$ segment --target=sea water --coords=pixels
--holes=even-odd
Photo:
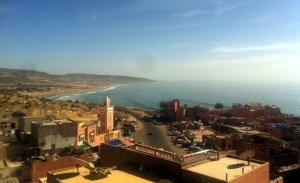
[[[274,105],[281,108],[281,112],[300,116],[300,82],[217,82],[175,81],[173,82],[158,82],[135,84],[112,87],[102,90],[98,90],[87,92],[81,92],[64,94],[50,97],[48,98],[55,100],[75,100],[84,101],[88,103],[102,103],[105,96],[110,97],[113,105],[128,107],[133,107],[152,110],[159,109],[159,102],[165,100],[180,99],[181,105],[186,104],[189,106],[200,105],[213,108],[215,104],[219,102],[224,104],[225,107],[231,107],[233,103],[239,103],[243,104],[248,103],[259,103],[263,105]]]

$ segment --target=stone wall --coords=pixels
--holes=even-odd
[[[1,160],[5,166],[1,167],[0,168],[0,180],[4,178],[11,177],[17,177],[19,181],[23,181],[22,182],[29,179],[30,177],[30,173],[28,165],[24,165],[16,167],[10,167],[9,163],[5,159]]]
[[[0,159],[5,159],[7,156],[7,150],[8,144],[3,144],[1,141],[0,143]]]

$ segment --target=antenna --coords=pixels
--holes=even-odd
[[[245,151],[239,155],[239,158],[245,160],[249,161],[248,162],[248,166],[250,162],[250,158],[251,158],[257,153],[253,150],[248,150],[246,151]]]

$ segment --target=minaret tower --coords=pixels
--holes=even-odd
[[[100,107],[100,112],[99,110],[100,116],[100,132],[102,133],[106,133],[112,131],[114,124],[114,116],[113,118],[114,110],[114,106],[111,106],[110,102],[110,98],[109,97],[105,97],[103,103],[103,107]]]

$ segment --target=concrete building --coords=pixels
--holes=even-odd
[[[256,154],[255,154],[254,158],[260,160],[270,162],[271,167],[273,168],[277,167],[290,165],[299,163],[299,152],[297,151],[292,150],[283,148],[279,149],[280,148],[265,147],[263,148],[261,148],[255,149]]]
[[[149,183],[153,182],[154,183],[159,181],[163,178],[162,177],[152,172],[139,171],[138,169],[133,169],[129,167],[122,166],[120,169],[112,169],[108,172],[112,173],[106,176],[106,177],[99,180],[98,181],[98,182],[105,183],[116,183],[114,182],[131,183],[135,182],[138,183]],[[43,179],[40,179],[39,183],[72,183],[76,182],[85,183],[92,183],[97,182],[97,179],[96,179],[91,175],[90,170],[84,167],[80,167],[77,171],[77,166],[73,166],[68,168],[49,171],[47,173],[47,177]],[[66,175],[74,175],[72,176],[66,177],[68,176]],[[78,170],[78,175],[77,173]]]
[[[96,179],[90,175],[90,170],[86,168],[82,167],[79,168],[79,174],[77,174],[77,169],[75,166],[65,169],[53,170],[48,172],[46,178],[40,180],[48,183],[63,182],[67,183],[70,182],[79,182],[86,183],[98,181],[101,182],[122,182],[126,183],[137,182],[158,182],[163,179],[176,180],[180,173],[180,163],[173,160],[175,157],[174,153],[143,145],[137,144],[132,146],[124,147],[117,147],[102,143],[100,148],[100,152],[101,156],[100,163],[97,167],[110,167],[109,171],[112,172],[107,177],[99,179],[101,180]]]
[[[105,133],[98,133],[100,132],[99,128],[100,129],[97,125],[84,125],[84,123],[78,123],[77,132],[77,145],[80,146],[85,145],[83,144],[89,145],[92,149],[93,152],[98,152],[100,144],[103,143],[107,142],[111,139],[118,139],[120,136],[120,130],[113,130],[109,132]]]
[[[67,147],[71,146],[75,146],[77,143],[77,122],[67,119],[62,119],[58,120],[47,120],[36,122],[32,122],[31,129],[32,141],[36,146],[40,148],[42,154],[46,153],[47,152],[51,154],[59,153],[62,150]]]
[[[176,122],[184,120],[184,121],[191,120],[201,120],[206,121],[209,119],[210,115],[210,113],[209,108],[201,106],[197,105],[199,106],[188,107],[187,105],[181,106],[180,104],[180,100],[178,99],[174,99],[174,100],[166,102],[165,110],[166,114],[166,116],[168,116],[170,122]]]
[[[242,106],[241,104],[233,104],[232,109],[232,117],[236,117],[249,118],[253,118],[257,117],[258,112],[256,112],[256,110],[252,108],[250,107],[252,106],[245,104],[247,105]]]
[[[227,156],[222,156],[218,159],[207,160],[183,167],[182,172],[182,178],[185,182],[194,183],[198,182],[221,183],[227,182],[234,183],[268,183],[269,181],[269,163],[263,162],[256,160],[252,160],[246,161],[238,158],[238,157],[231,155],[225,155]]]
[[[25,134],[31,134],[31,123],[34,121],[43,121],[47,119],[48,118],[55,119],[55,117],[53,116],[50,117],[46,116],[30,116],[26,117],[20,117],[18,120],[18,127],[19,131],[24,133]]]
[[[39,179],[47,176],[47,172],[52,170],[61,169],[62,169],[74,166],[74,164],[70,159],[75,157],[73,156],[63,156],[65,157],[53,158],[40,158],[36,157],[36,158],[30,160],[30,178],[31,182],[35,183],[39,182]],[[85,155],[77,156],[77,158],[78,158],[89,162],[90,158],[90,155],[88,154],[83,154]]]
[[[251,159],[247,160],[240,159],[236,156],[227,154],[221,155],[215,151],[207,151],[204,153],[197,153],[201,155],[188,155],[179,162],[172,160],[172,153],[154,148],[141,145],[137,145],[124,148],[125,147],[117,147],[106,144],[101,144],[101,157],[99,167],[109,167],[110,174],[105,177],[100,179],[99,182],[183,182],[187,182],[191,183],[195,182],[222,183],[226,182],[237,183],[241,182],[246,183],[251,183],[255,182],[260,183],[269,183],[269,163]],[[67,169],[54,170],[47,173],[47,178],[39,181],[55,183],[56,182],[91,182],[98,180],[92,177],[89,169],[82,167],[78,169],[74,166]],[[281,183],[283,182],[281,177],[277,177],[273,180],[273,183]]]
[[[290,125],[286,123],[265,123],[260,125],[260,130],[268,133],[275,137],[280,138],[288,136],[288,134],[292,133],[293,130],[291,125]]]
[[[98,123],[98,127],[100,127],[100,133],[106,133],[112,131],[112,130],[114,127],[114,106],[112,105],[109,97],[106,97],[103,102],[103,107],[101,107],[99,111],[100,117],[100,119]]]
[[[12,135],[16,134],[15,133],[15,131],[18,127],[18,125],[17,118],[9,118],[7,119],[2,119],[0,122],[0,136],[7,136],[5,137]]]

